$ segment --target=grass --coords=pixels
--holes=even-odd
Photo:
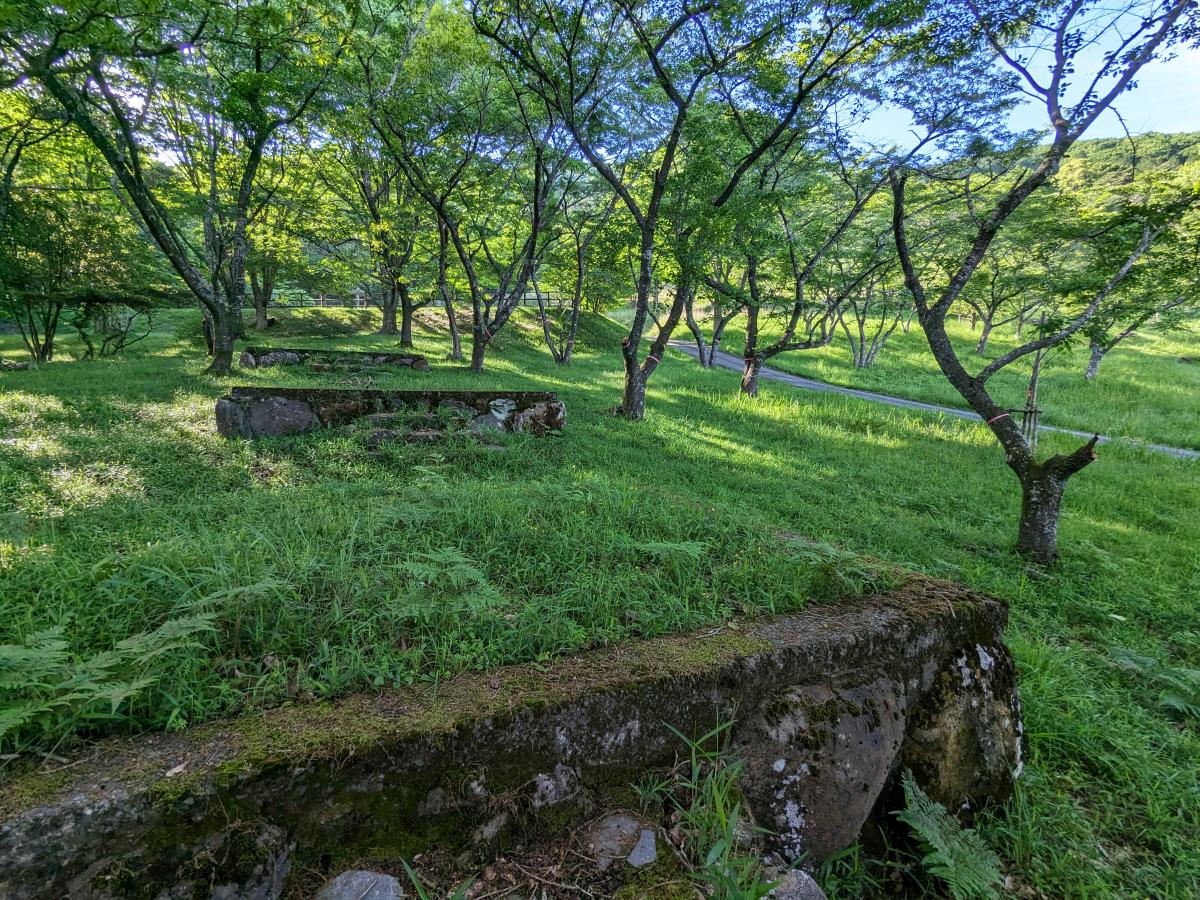
[[[1200,450],[1200,332],[1193,329],[1165,334],[1135,334],[1105,356],[1096,379],[1089,382],[1082,376],[1089,358],[1085,339],[1049,355],[1039,385],[1039,402],[1045,424]],[[907,334],[897,328],[872,367],[856,368],[840,329],[830,345],[815,350],[780,354],[768,363],[773,368],[823,381],[938,404],[965,408],[966,404],[938,369],[916,321]],[[966,321],[949,320],[948,332],[968,370],[974,371],[1018,345],[1010,326],[994,331],[983,356],[973,353],[979,334]],[[1023,408],[1030,369],[1029,361],[1020,361],[1005,368],[988,383],[996,402],[1011,408]],[[723,334],[722,349],[741,356],[746,336],[736,319]],[[766,346],[779,333],[767,324],[760,335],[759,346]],[[691,340],[690,333],[676,334],[678,338]]]
[[[620,394],[619,329],[589,318],[572,367],[554,367],[527,318],[505,329],[482,377],[443,362],[445,343],[431,330],[417,336],[435,371],[381,375],[377,386],[487,386],[557,390],[568,406],[568,426],[561,438],[510,438],[504,453],[467,443],[395,447],[374,458],[350,438],[327,434],[256,444],[223,441],[213,433],[212,402],[232,383],[329,383],[295,370],[242,371],[225,380],[203,375],[196,315],[179,312],[142,349],[116,361],[60,361],[32,372],[0,373],[0,644],[14,645],[57,626],[70,672],[126,639],[187,616],[199,624],[160,654],[105,669],[99,686],[130,686],[150,666],[155,681],[117,706],[43,709],[18,732],[30,748],[48,749],[76,734],[176,726],[240,709],[567,653],[587,645],[697,626],[736,613],[785,611],[808,598],[854,593],[874,576],[831,550],[818,560],[773,538],[783,530],[971,585],[1012,603],[1011,645],[1020,667],[1029,746],[1026,774],[1004,816],[987,816],[979,827],[1021,882],[1051,896],[1194,896],[1200,893],[1200,747],[1195,718],[1168,701],[1164,671],[1184,680],[1200,665],[1200,473],[1195,464],[1113,444],[1068,488],[1061,539],[1065,562],[1049,576],[1033,576],[1009,552],[1018,506],[1016,487],[987,431],[973,424],[765,384],[757,402],[737,397],[735,373],[706,371],[674,352],[651,381],[646,422],[629,424],[606,413]],[[289,313],[269,342],[358,349],[392,347],[391,339],[355,334],[340,311]],[[1171,383],[1145,394],[1139,436],[1172,440]],[[1163,360],[1148,361],[1142,379],[1166,378]],[[1048,435],[1043,453],[1071,445]],[[0,348],[16,357],[15,338],[3,336]],[[1116,350],[1100,383],[1118,372]]]

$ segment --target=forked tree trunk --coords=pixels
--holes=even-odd
[[[1040,463],[1030,460],[1022,464],[1009,455],[1009,464],[1021,484],[1022,498],[1016,550],[1021,555],[1042,566],[1052,566],[1058,559],[1057,540],[1063,494],[1069,479],[1096,459],[1095,447],[1099,439],[1098,434],[1071,454],[1057,455]]]
[[[264,267],[263,273],[260,279],[259,272],[252,268],[248,273],[255,315],[255,329],[259,331],[266,330],[269,326],[267,310],[273,295],[274,275],[269,273],[269,267]]]
[[[1057,561],[1057,538],[1063,492],[1067,483],[1065,478],[1057,478],[1040,467],[1036,465],[1034,470],[1021,479],[1022,499],[1016,552],[1041,565],[1048,566]]]
[[[265,302],[256,297],[254,301],[255,317],[255,329],[259,331],[266,330],[268,326],[267,308]]]

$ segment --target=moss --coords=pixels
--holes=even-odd
[[[624,867],[631,875],[612,895],[615,900],[641,900],[646,897],[656,900],[693,900],[696,896],[696,887],[676,857],[668,851],[660,854],[653,864],[640,870]]]
[[[52,773],[17,776],[0,789],[0,814],[6,817],[44,804],[67,791],[119,783],[132,792],[147,788],[156,806],[169,808],[190,795],[216,792],[251,773],[261,775],[268,767],[301,765],[312,760],[339,760],[374,751],[379,746],[417,737],[435,747],[451,739],[458,730],[478,720],[506,718],[522,708],[537,710],[599,691],[618,691],[635,683],[717,673],[726,665],[771,649],[772,643],[731,623],[716,633],[667,636],[569,657],[541,672],[527,666],[510,666],[482,673],[466,673],[436,687],[419,686],[376,697],[353,697],[338,702],[286,707],[202,726],[177,734],[149,740],[117,742],[93,748],[93,762]],[[927,619],[931,594],[962,610],[979,602],[957,586],[915,577],[886,600],[889,608],[909,609]],[[836,701],[807,710],[812,722],[830,721],[841,713]],[[180,774],[165,777],[182,759],[186,764]]]
[[[33,809],[50,802],[58,796],[68,787],[74,775],[68,769],[50,773],[28,773],[14,778],[4,789],[0,799],[0,817],[6,818],[22,810]]]

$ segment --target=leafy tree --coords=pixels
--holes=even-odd
[[[126,217],[109,184],[107,168],[92,147],[56,119],[45,121],[46,110],[36,112],[27,97],[12,92],[0,95],[0,109],[6,113],[1,128],[7,149],[0,215],[0,303],[16,325],[34,364],[53,360],[59,327],[67,321],[77,326],[96,317],[99,310],[145,304],[173,289],[142,235]],[[124,341],[111,340],[102,348],[110,352],[130,339],[127,333]]]
[[[590,295],[592,310],[604,308],[606,298],[624,298],[623,283],[613,277],[614,266],[607,263],[604,255],[594,250],[597,240],[609,230],[619,198],[604,181],[591,173],[585,164],[573,159],[565,175],[555,218],[559,226],[549,238],[549,247],[540,267],[532,278],[545,342],[557,364],[569,364],[574,350],[580,314],[586,293]],[[549,310],[543,288],[548,288],[559,296],[556,310]],[[569,298],[565,309],[561,302],[564,296]]]
[[[1177,41],[1196,41],[1196,10],[1187,0],[1151,0],[1104,7],[1078,0],[1041,5],[971,4],[957,27],[961,41],[980,40],[1021,80],[1022,88],[1043,102],[1054,138],[1031,160],[1018,160],[1005,166],[1006,186],[993,197],[981,196],[971,185],[970,177],[997,164],[994,155],[974,169],[962,162],[958,186],[977,223],[967,245],[942,278],[919,273],[908,238],[906,203],[909,174],[896,167],[891,174],[894,237],[906,284],[931,351],[947,379],[995,434],[1022,489],[1022,505],[1016,549],[1039,564],[1051,564],[1057,557],[1057,533],[1062,495],[1069,479],[1095,460],[1096,436],[1073,452],[1038,461],[1032,446],[1009,411],[999,406],[990,396],[986,383],[996,372],[1029,355],[1063,343],[1086,326],[1166,226],[1158,217],[1148,217],[1137,237],[1101,286],[1074,316],[994,360],[975,373],[968,372],[946,333],[946,317],[982,264],[998,235],[1022,205],[1051,179],[1072,147],[1132,83],[1143,65]],[[1096,41],[1115,41],[1116,49],[1106,54],[1098,66],[1088,67],[1082,52]]]
[[[313,154],[305,150],[279,147],[263,161],[263,177],[256,182],[247,231],[248,245],[245,268],[255,315],[255,329],[260,331],[268,328],[268,308],[281,284],[299,279],[311,279],[313,262],[307,232],[307,222],[326,220],[333,213],[320,180],[311,177]]]
[[[459,263],[471,301],[472,319],[471,370],[482,371],[487,347],[520,302],[548,246],[543,234],[554,207],[552,196],[566,157],[558,146],[558,123],[538,98],[506,79],[467,21],[451,8],[432,7],[424,28],[414,36],[385,19],[372,37],[371,48],[358,54],[370,121],[381,143],[415,194],[427,205]]]
[[[240,335],[252,204],[265,153],[297,139],[298,123],[324,86],[344,46],[344,23],[356,18],[353,4],[342,17],[317,0],[242,0],[238,2],[158,0],[132,7],[118,0],[92,0],[64,5],[29,4],[19,0],[0,3],[0,41],[3,75],[13,81],[25,79],[56,104],[103,157],[130,206],[205,311],[214,355],[208,371],[225,374],[230,369],[234,339]],[[186,226],[189,214],[202,223],[199,247]],[[175,180],[183,207],[174,206],[166,183]]]
[[[1170,225],[1135,267],[1111,300],[1096,312],[1083,329],[1089,344],[1089,360],[1084,375],[1090,380],[1095,378],[1105,355],[1133,334],[1149,328],[1162,331],[1186,326],[1200,319],[1200,211],[1192,204],[1187,204],[1186,212]],[[1165,190],[1169,199],[1200,193],[1200,165],[1190,163],[1168,173],[1153,170],[1127,187],[1127,193],[1139,200],[1144,197],[1148,200]]]
[[[635,420],[644,416],[646,386],[691,295],[695,273],[691,248],[701,223],[685,223],[677,217],[670,236],[659,233],[664,200],[674,179],[689,117],[710,99],[736,121],[741,140],[723,160],[707,200],[717,209],[729,202],[746,176],[788,135],[802,109],[847,77],[859,62],[880,50],[889,37],[906,32],[920,16],[919,8],[889,6],[885,11],[867,4],[790,2],[715,4],[598,3],[586,0],[554,5],[525,0],[498,4],[472,3],[475,26],[497,44],[523,79],[564,124],[582,153],[618,195],[639,230],[635,310],[629,334],[621,341],[626,383],[619,412]],[[644,359],[640,351],[650,315],[658,244],[666,239],[679,272],[672,302]]]

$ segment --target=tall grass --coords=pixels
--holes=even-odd
[[[117,707],[88,706],[55,731],[22,724],[5,745],[47,750],[68,735],[179,725],[253,706],[379,687],[512,660],[536,660],[604,642],[718,621],[732,614],[783,611],[815,597],[871,589],[874,576],[849,557],[785,537],[789,533],[957,580],[1005,598],[1013,605],[1010,639],[1020,670],[1030,744],[1025,776],[1006,811],[979,824],[1018,882],[1053,896],[1200,896],[1200,746],[1194,716],[1163,702],[1168,678],[1200,667],[1200,471],[1195,464],[1113,444],[1068,487],[1061,537],[1064,563],[1050,575],[1032,575],[1009,552],[1019,502],[1016,487],[987,431],[973,424],[766,385],[757,402],[737,397],[737,378],[672,353],[651,384],[646,422],[628,423],[606,412],[620,398],[619,328],[588,318],[573,365],[555,367],[525,317],[506,328],[481,377],[444,362],[446,344],[429,329],[417,334],[434,370],[377,375],[376,385],[556,389],[568,404],[568,428],[558,439],[511,438],[502,452],[464,442],[393,447],[374,457],[352,439],[331,433],[257,444],[222,440],[213,431],[212,402],[232,384],[323,384],[327,379],[294,369],[239,372],[227,380],[203,375],[197,316],[181,312],[127,359],[73,362],[66,342],[62,361],[0,378],[0,644],[24,648],[31,637],[55,628],[70,668],[185,615],[212,623],[154,660],[155,672],[114,669],[114,680],[157,679]],[[1169,371],[1150,361],[1138,372],[1154,388],[1142,395],[1140,435],[1168,441],[1178,412]],[[338,335],[336,314],[288,316],[290,331],[326,330],[327,336],[287,336],[288,344],[388,347],[392,338]],[[1050,435],[1045,452],[1071,443]]]

